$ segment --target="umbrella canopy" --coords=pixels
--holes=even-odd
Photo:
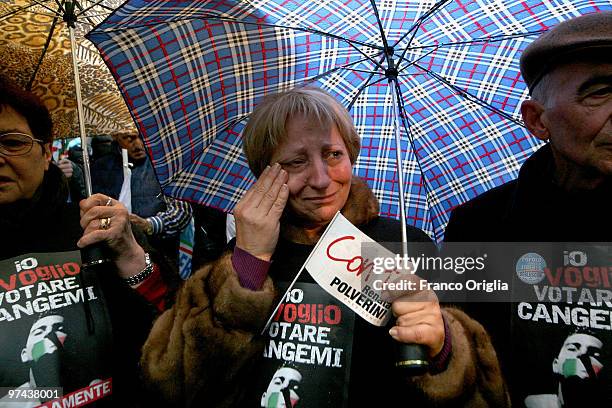
[[[398,197],[403,194],[407,204],[406,221],[441,239],[451,208],[481,193],[516,177],[520,164],[538,147],[521,123],[519,107],[527,92],[518,70],[521,51],[542,32],[570,17],[612,8],[611,0],[452,0],[335,0],[305,1],[267,0],[153,1],[129,0],[87,36],[100,50],[117,81],[147,146],[164,193],[230,211],[253,179],[242,154],[240,134],[251,110],[266,95],[298,86],[313,85],[327,90],[349,109],[362,139],[362,150],[354,172],[368,182],[381,202],[381,215],[399,217]],[[401,175],[396,168],[396,150],[402,159]]]
[[[14,80],[20,85],[30,89],[42,99],[52,114],[55,137],[73,137],[78,135],[78,126],[76,120],[76,101],[69,36],[63,17],[67,1],[31,0],[0,0],[0,73]],[[76,27],[77,53],[86,128],[88,135],[108,134],[118,130],[133,128],[133,123],[114,80],[96,49],[83,35],[107,16],[120,4],[121,0],[107,0],[99,1],[81,0],[76,3],[78,17]]]

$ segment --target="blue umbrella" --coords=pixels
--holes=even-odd
[[[611,9],[611,0],[440,0],[326,0],[316,1],[258,0],[128,1],[87,36],[98,48],[117,81],[150,154],[165,194],[230,211],[254,179],[242,154],[240,135],[249,114],[263,96],[298,86],[313,85],[327,90],[350,110],[362,139],[362,151],[355,167],[356,174],[367,181],[381,202],[381,215],[402,218],[440,240],[451,209],[482,192],[515,178],[520,165],[538,146],[524,128],[520,118],[520,102],[527,97],[527,89],[520,76],[518,62],[521,51],[541,33],[561,21],[577,15]]]

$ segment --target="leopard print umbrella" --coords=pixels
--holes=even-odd
[[[54,123],[54,137],[59,138],[74,137],[78,135],[75,92],[68,31],[60,16],[57,20],[52,37],[48,38],[50,30],[54,22],[54,15],[51,11],[58,8],[56,1],[38,1],[39,6],[28,0],[0,0],[0,74],[9,77],[25,88],[28,87],[42,99],[51,112]],[[104,0],[97,6],[89,7],[93,5],[94,1],[80,1],[82,8],[88,11],[77,20],[76,29],[78,46],[77,55],[87,136],[92,136],[113,133],[117,131],[134,129],[134,125],[123,100],[111,75],[96,49],[83,35],[121,3],[116,0]],[[44,55],[39,66],[39,60],[44,50]],[[48,40],[49,44],[45,51],[45,44]]]

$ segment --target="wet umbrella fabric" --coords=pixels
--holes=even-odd
[[[165,193],[229,211],[253,181],[241,149],[240,133],[250,112],[265,95],[310,84],[327,90],[349,109],[362,139],[361,153],[354,172],[368,182],[380,200],[382,216],[399,217],[399,190],[407,202],[406,221],[440,239],[452,208],[485,191],[515,178],[520,165],[538,146],[520,122],[520,102],[528,96],[517,65],[521,51],[543,31],[573,16],[612,8],[610,0],[467,1],[331,0],[312,2],[276,0],[240,1],[128,1],[87,36],[99,49],[117,81],[146,144]],[[395,152],[401,152],[403,182],[400,187]],[[397,124],[401,135],[399,147],[394,139]]]

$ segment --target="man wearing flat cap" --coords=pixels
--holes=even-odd
[[[522,75],[529,88],[530,98],[521,104],[521,113],[526,127],[532,135],[546,143],[527,159],[521,168],[517,179],[493,189],[454,209],[445,233],[445,240],[457,242],[612,242],[612,10],[574,18],[559,24],[532,42],[522,54],[520,65]],[[539,297],[537,302],[514,299],[512,303],[466,304],[464,308],[488,330],[498,355],[514,406],[553,407],[569,407],[612,406],[612,383],[609,379],[610,353],[606,348],[612,343],[612,287],[590,282],[585,292],[575,277],[587,280],[595,257],[590,253],[571,251],[564,255],[561,250],[547,255],[548,268],[539,282],[517,283],[519,275],[518,263],[505,268],[499,275],[509,280],[515,279],[514,288],[522,284]],[[591,379],[597,379],[597,386],[589,387],[581,376],[570,376],[572,387],[568,386],[563,398],[553,398],[550,406],[527,396],[557,394],[558,382],[550,376],[550,361],[555,358],[551,344],[558,344],[578,327],[591,329],[606,347],[600,352],[604,370],[600,372],[586,360],[579,362],[592,370]],[[605,292],[607,298],[588,297],[597,290]],[[563,369],[565,373],[572,373],[571,361]],[[612,282],[612,271],[601,278]],[[549,263],[559,257],[558,268]]]

